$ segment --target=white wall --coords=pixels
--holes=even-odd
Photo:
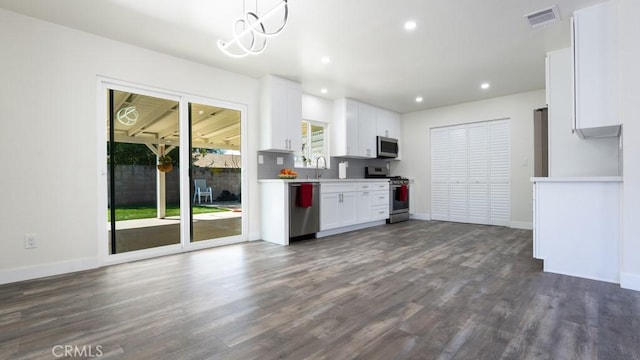
[[[549,149],[549,177],[598,176],[620,176],[619,163],[618,138],[582,139],[576,134],[572,134],[572,82],[571,49],[567,48],[549,53],[549,83],[547,89],[550,101],[548,115]]]
[[[0,161],[3,165],[0,193],[0,223],[2,246],[0,253],[0,283],[20,272],[47,273],[47,268],[68,271],[97,265],[98,251],[97,237],[98,227],[98,193],[104,189],[98,189],[97,135],[100,128],[96,114],[97,75],[159,88],[242,104],[248,106],[249,140],[244,152],[249,155],[243,159],[250,188],[242,190],[249,204],[249,236],[254,239],[260,236],[256,172],[257,116],[258,84],[256,80],[56,25],[0,9],[0,80],[0,115],[2,130],[0,134]],[[25,250],[23,236],[27,233],[37,233],[39,242],[38,249]],[[215,51],[213,47],[202,51]]]
[[[511,136],[511,222],[513,227],[532,228],[532,185],[529,178],[533,176],[533,110],[545,106],[545,94],[542,90],[450,106],[402,115],[402,139],[403,157],[401,162],[392,162],[392,170],[394,174],[400,174],[416,180],[412,187],[412,211],[420,217],[430,216],[430,181],[430,128],[473,122],[510,118]]]
[[[620,57],[620,109],[623,122],[624,140],[623,157],[624,171],[622,215],[623,213],[621,259],[621,287],[640,290],[640,156],[640,89],[638,85],[640,81],[640,41],[640,27],[637,22],[640,17],[640,1],[634,0],[620,0]]]

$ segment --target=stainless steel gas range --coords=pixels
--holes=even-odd
[[[409,220],[410,216],[409,212],[410,198],[409,190],[410,182],[407,178],[399,176],[389,176],[389,172],[388,169],[381,167],[372,167],[370,166],[365,168],[365,178],[388,178],[390,181],[389,192],[389,212],[390,216],[386,223],[392,223]]]
[[[410,200],[409,191],[409,179],[402,177],[392,177],[390,180],[390,217],[387,221],[387,223],[392,223],[409,220],[410,216],[409,211]]]

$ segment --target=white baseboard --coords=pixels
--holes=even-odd
[[[348,226],[332,229],[321,231],[315,234],[317,238],[319,238],[334,235],[351,231],[359,230],[374,226],[382,225],[387,224],[385,220],[376,221],[360,224]]]
[[[68,261],[59,262],[29,267],[24,267],[0,271],[0,285],[39,278],[75,272],[97,268],[99,267],[99,262],[98,258],[85,258]]]
[[[619,284],[620,280],[614,276],[613,278],[604,277],[596,276],[589,276],[582,274],[578,274],[561,270],[558,270],[547,267],[545,262],[543,266],[543,271],[546,272],[575,277],[580,278],[610,283]]]
[[[623,288],[638,291],[640,291],[640,274],[621,272],[620,275],[620,286]]]
[[[533,223],[531,222],[525,222],[515,221],[511,221],[509,227],[511,228],[529,230],[533,230]]]
[[[428,221],[431,220],[430,214],[426,213],[412,213],[410,216],[411,219],[422,220]]]
[[[253,231],[255,232],[250,232],[248,237],[248,241],[255,241],[260,240],[262,239],[261,234],[261,232],[257,231]]]

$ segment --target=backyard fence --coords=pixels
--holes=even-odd
[[[157,170],[155,166],[145,165],[115,165],[115,201],[118,206],[155,204],[157,187]],[[238,198],[241,193],[241,170],[237,168],[210,168],[194,167],[193,179],[205,179],[208,186],[213,187],[213,200],[222,196],[224,201],[230,200],[228,193]],[[175,165],[172,172],[165,173],[166,189],[166,203],[179,203],[179,167]],[[193,182],[190,186],[193,192]]]

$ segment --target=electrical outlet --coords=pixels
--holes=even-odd
[[[258,164],[264,164],[264,156],[262,155],[258,155]]]
[[[282,165],[284,164],[283,159],[283,157],[278,157],[276,158],[277,162],[277,165]]]
[[[36,248],[37,246],[36,238],[36,234],[25,234],[24,239],[25,237],[25,248],[28,249]]]

